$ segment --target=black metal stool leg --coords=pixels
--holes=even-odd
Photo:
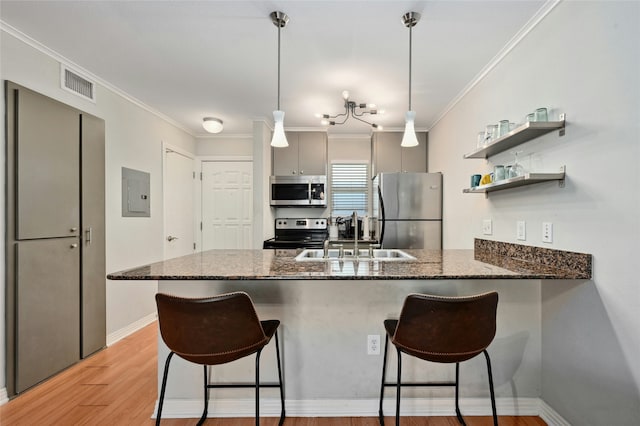
[[[197,426],[201,426],[206,420],[208,412],[209,394],[208,380],[207,373],[207,366],[203,364],[204,374],[204,408],[203,413],[200,419],[197,424]]]
[[[280,426],[284,423],[285,415],[285,405],[284,394],[283,379],[281,367],[278,334],[277,329],[275,333],[276,352],[278,368],[278,376],[280,388],[281,408],[281,414],[280,419],[278,424]]]
[[[490,393],[491,399],[494,426],[498,426],[498,421],[496,405],[495,398],[494,388],[492,376],[492,371],[490,359],[488,352],[485,350],[483,350],[486,359],[490,389]]]
[[[256,362],[255,385],[255,422],[256,426],[259,426],[260,422],[259,405],[259,400],[260,378],[259,369],[261,349],[256,354]]]
[[[379,407],[379,418],[380,426],[384,426],[383,402],[384,389],[385,385],[386,370],[387,354],[389,338],[387,333],[386,335],[385,344],[383,359],[382,379],[381,382],[380,400]]]
[[[396,401],[396,426],[400,426],[400,409],[401,387],[401,353],[400,349],[397,349],[397,356],[398,360],[397,365],[397,382],[396,386],[397,390]]]
[[[459,363],[456,363],[456,369],[455,390],[455,404],[456,416],[459,422],[464,426],[466,426],[466,424],[462,416],[461,412],[459,408]]]
[[[160,425],[161,418],[161,414],[164,400],[165,393],[168,374],[169,367],[171,359],[174,354],[173,350],[166,358],[164,371],[158,408],[156,419],[156,426]]]

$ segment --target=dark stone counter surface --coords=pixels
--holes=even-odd
[[[301,250],[212,250],[159,262],[110,274],[106,277],[113,280],[328,280],[404,280],[427,279],[432,280],[455,279],[591,279],[591,255],[538,248],[527,246],[476,239],[474,250],[403,250],[415,256],[417,260],[403,261],[315,261],[297,262],[294,258]]]

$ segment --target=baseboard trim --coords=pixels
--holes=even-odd
[[[5,404],[9,401],[7,390],[6,388],[0,388],[0,406],[1,406]]]
[[[540,399],[540,412],[539,417],[543,420],[550,426],[571,426],[571,424],[567,421],[550,406],[544,401]]]
[[[378,413],[378,399],[332,400],[322,399],[320,400],[287,400],[285,405],[287,416],[299,417],[376,417]],[[437,398],[433,399],[417,398],[403,398],[401,408],[401,416],[455,416],[455,402],[453,398]],[[255,400],[251,399],[236,399],[210,400],[209,413],[211,417],[253,417]],[[541,401],[537,398],[497,398],[496,404],[499,415],[520,416],[540,416]],[[202,400],[187,399],[165,399],[162,418],[199,418],[203,409]],[[464,398],[459,401],[463,415],[476,416],[492,415],[489,398]],[[280,414],[280,400],[273,398],[261,398],[260,416],[277,418]],[[387,415],[393,415],[395,411],[395,399],[388,398],[384,400],[383,409]],[[157,401],[154,415],[157,410]]]
[[[151,314],[144,317],[125,327],[107,335],[107,346],[110,346],[122,339],[128,336],[146,326],[151,323],[157,319],[157,314],[155,312]]]

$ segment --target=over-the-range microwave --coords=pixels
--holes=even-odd
[[[270,203],[272,206],[285,207],[300,207],[304,206],[313,207],[326,207],[326,186],[327,178],[323,174],[322,176],[270,176]]]

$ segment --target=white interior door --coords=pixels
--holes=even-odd
[[[247,249],[252,248],[253,216],[252,207],[253,187],[253,164],[249,161],[219,162],[202,162],[202,224],[202,244],[203,250],[216,249]]]
[[[193,253],[195,249],[195,235],[194,196],[195,162],[193,158],[171,149],[165,148],[164,198],[165,218],[165,259],[177,257]]]

